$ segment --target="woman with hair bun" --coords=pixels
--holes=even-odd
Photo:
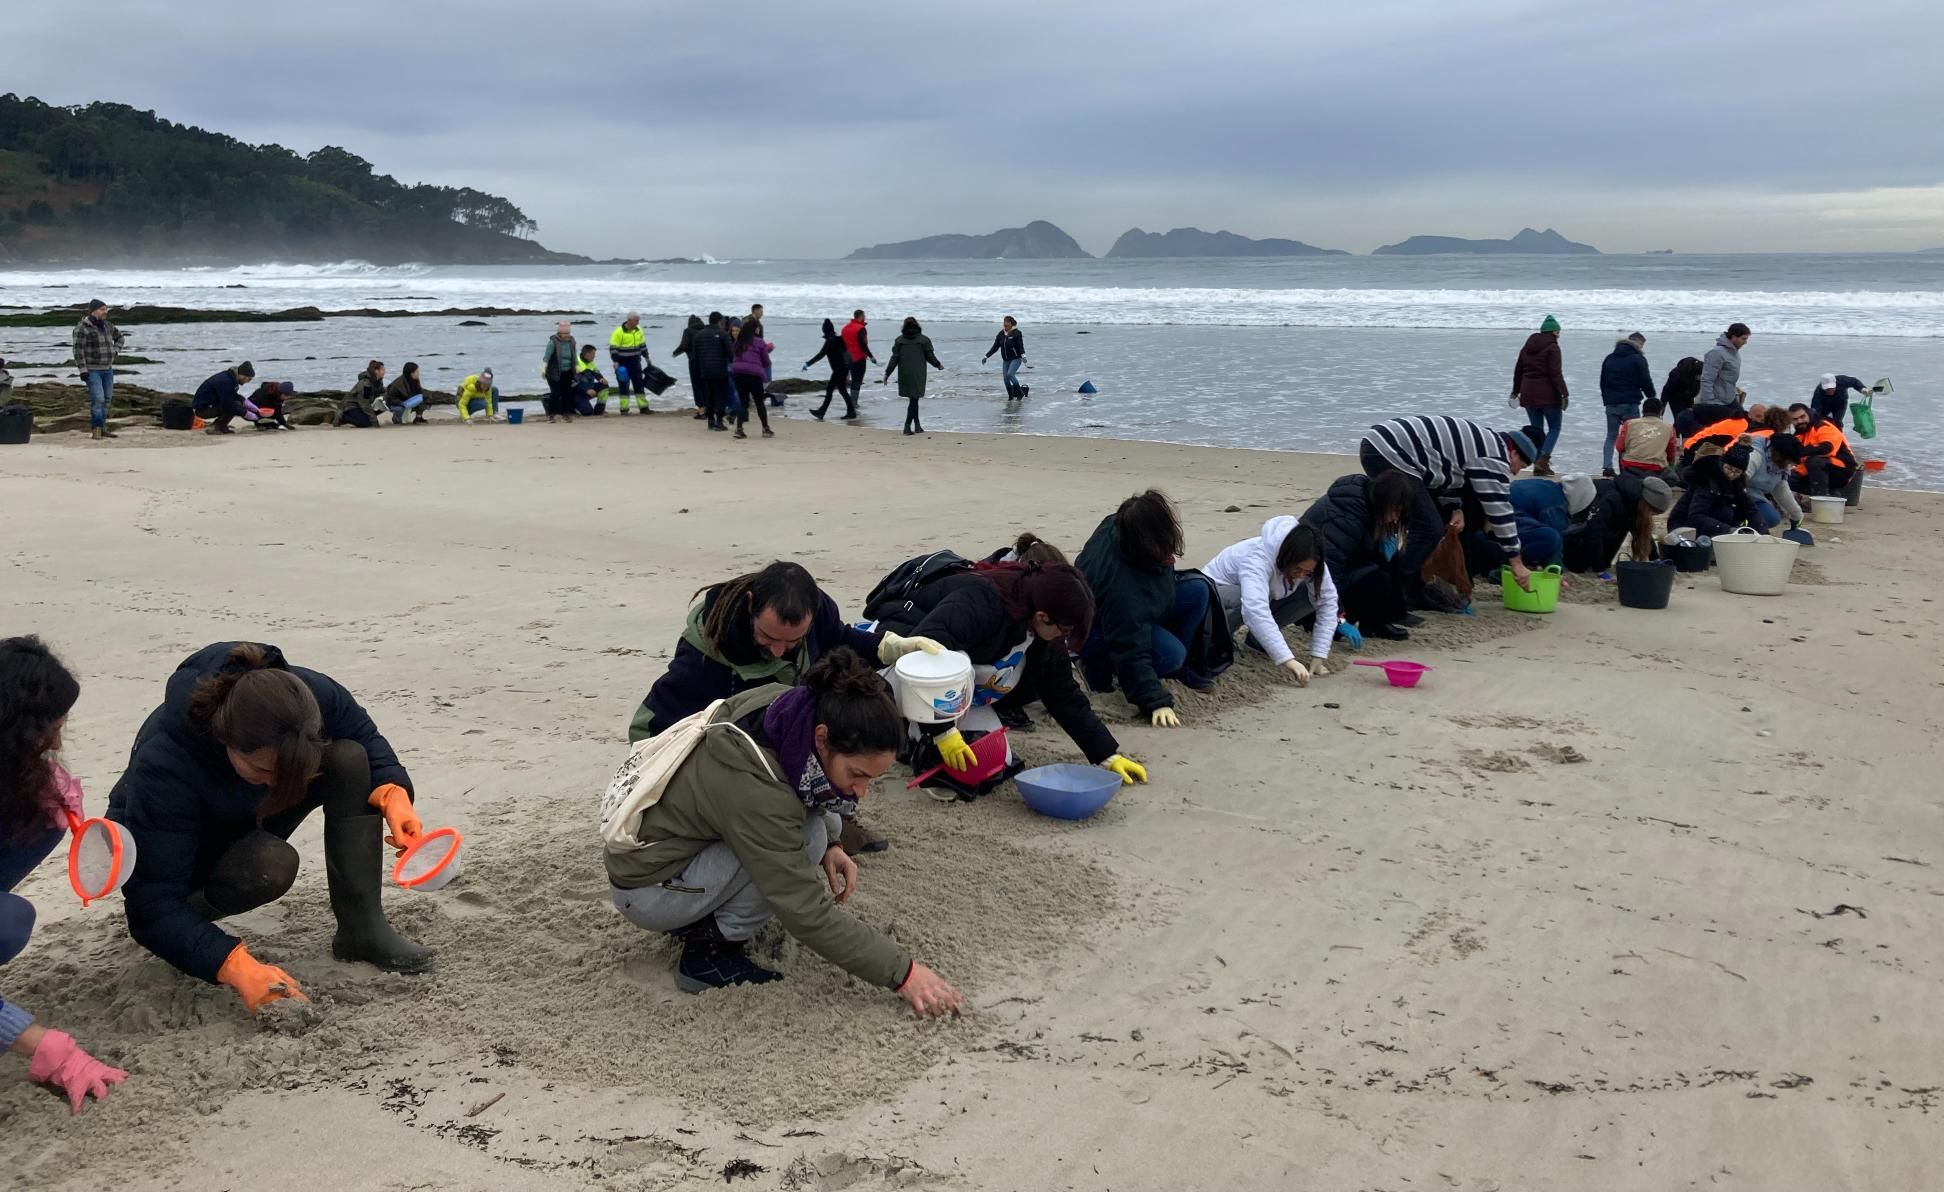
[[[81,691],[76,679],[42,642],[31,636],[0,640],[0,965],[12,960],[28,945],[36,919],[35,906],[10,891],[45,860],[62,841],[67,814],[82,814],[80,785],[54,757],[60,750],[66,720]],[[71,1113],[80,1113],[88,1096],[105,1100],[109,1087],[124,1082],[128,1073],[97,1061],[64,1032],[39,1025],[25,1008],[0,998],[0,1049],[28,1059],[28,1079],[58,1090],[70,1103]]]
[[[659,797],[621,828],[639,847],[605,849],[605,866],[618,912],[643,930],[669,933],[682,943],[675,984],[687,992],[774,981],[782,976],[749,960],[745,944],[772,917],[801,944],[864,981],[897,991],[919,1017],[952,1014],[962,1005],[959,993],[894,940],[840,908],[858,888],[857,866],[836,842],[839,821],[892,764],[905,727],[886,683],[863,657],[841,646],[822,656],[795,687],[767,686],[734,696],[715,708],[692,751],[680,762]]]
[[[186,974],[233,988],[252,1013],[278,998],[304,996],[289,974],[253,959],[245,943],[218,927],[217,921],[267,904],[289,892],[300,858],[287,839],[310,813],[322,809],[329,902],[337,923],[331,954],[341,961],[364,961],[391,972],[420,973],[433,967],[433,952],[399,934],[385,918],[381,898],[384,843],[404,850],[424,833],[413,805],[413,783],[391,747],[347,689],[322,673],[289,665],[276,646],[233,642],[212,644],[186,659],[168,680],[165,699],[138,731],[126,772],[110,795],[109,816],[130,830],[137,846],[138,866],[123,890],[131,933],[136,941]]]

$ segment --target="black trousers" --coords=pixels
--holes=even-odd
[[[704,381],[692,364],[688,372],[694,405],[697,410],[706,411],[707,407],[707,401]]]
[[[1423,565],[1444,538],[1445,518],[1427,486],[1415,477],[1411,477],[1416,496],[1405,526],[1405,541],[1393,564],[1400,575],[1414,578],[1421,573]],[[1360,444],[1359,458],[1364,474],[1373,478],[1397,470],[1367,441]]]
[[[697,378],[703,407],[713,425],[724,420],[729,402],[731,380],[727,374],[715,375],[702,375]]]
[[[289,890],[298,872],[298,853],[286,840],[309,815],[321,809],[327,819],[378,814],[367,802],[372,789],[369,759],[363,747],[354,741],[339,740],[325,746],[319,776],[312,781],[302,801],[292,807],[264,817],[257,827],[223,846],[206,866],[201,866],[192,883],[214,918],[234,915],[274,901]]]
[[[1799,491],[1806,491],[1813,496],[1829,496],[1843,493],[1855,477],[1856,470],[1828,456],[1814,456],[1803,461],[1808,473],[1806,477],[1791,474],[1790,479],[1791,487]]]
[[[853,401],[861,395],[861,387],[865,378],[869,362],[864,359],[850,361],[849,369],[849,388]]]
[[[635,393],[646,395],[648,391],[643,383],[643,373],[646,362],[646,356],[620,356],[611,353],[610,360],[616,371],[616,383],[613,388],[617,396],[627,396]]]
[[[1397,623],[1408,610],[1402,577],[1387,566],[1371,563],[1349,569],[1345,574],[1333,577],[1338,589],[1341,619],[1351,622],[1364,630]]]
[[[547,378],[549,393],[544,403],[546,412],[550,417],[559,416],[572,416],[575,412],[575,403],[571,376],[561,375],[552,375]]]
[[[856,393],[847,385],[851,369],[846,365],[833,366],[825,387],[823,401],[814,413],[821,415],[828,411],[833,393],[841,395],[845,402],[847,413],[854,413],[856,408]]]
[[[738,417],[738,427],[746,424],[751,408],[755,411],[764,430],[770,430],[767,415],[767,407],[764,391],[766,387],[764,377],[743,373],[732,374],[741,401],[741,411]]]
[[[922,430],[922,426],[919,420],[919,412],[920,398],[912,397],[907,399],[908,403],[905,424],[906,429]]]

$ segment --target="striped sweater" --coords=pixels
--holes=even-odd
[[[1508,490],[1514,476],[1504,439],[1492,429],[1471,421],[1445,416],[1409,416],[1375,425],[1363,439],[1391,466],[1422,481],[1446,511],[1461,507],[1467,487],[1479,502],[1490,531],[1508,557],[1516,558],[1522,549]]]

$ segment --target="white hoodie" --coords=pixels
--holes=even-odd
[[[1259,536],[1227,547],[1201,570],[1216,583],[1240,588],[1243,617],[1255,640],[1278,666],[1294,657],[1271,612],[1271,604],[1289,595],[1293,589],[1276,570],[1275,562],[1283,542],[1298,523],[1296,516],[1276,516],[1265,523]],[[1328,658],[1338,623],[1338,593],[1326,565],[1319,564],[1322,572],[1310,653],[1313,658]]]

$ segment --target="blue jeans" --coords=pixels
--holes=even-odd
[[[473,397],[465,400],[463,412],[469,417],[475,413],[487,412],[489,406],[488,399],[481,397]],[[492,387],[491,407],[496,411],[500,403],[500,392],[496,387]]]
[[[1528,426],[1532,437],[1536,442],[1538,452],[1541,457],[1550,457],[1560,436],[1564,410],[1557,406],[1531,408],[1527,410]]]
[[[1783,520],[1781,514],[1766,497],[1755,497],[1751,499],[1754,528],[1765,533]]]
[[[1199,630],[1207,613],[1209,585],[1200,578],[1176,577],[1174,607],[1160,624],[1151,625],[1151,662],[1156,675],[1166,678],[1182,670],[1186,663],[1189,644]],[[1097,623],[1081,652],[1082,659],[1106,660],[1107,648],[1102,630]]]
[[[91,426],[100,427],[105,425],[112,396],[114,369],[87,369],[82,375],[89,394]]]
[[[1624,422],[1639,416],[1639,407],[1635,405],[1619,404],[1606,404],[1605,408],[1606,418],[1606,432],[1602,447],[1602,470],[1613,471],[1616,466],[1616,455],[1615,442]]]
[[[1014,358],[1002,361],[1002,369],[1004,382],[1010,395],[1012,389],[1017,383],[1017,378],[1022,362],[1022,358]]]
[[[1563,563],[1563,537],[1550,526],[1528,524],[1521,520],[1519,526],[1521,541],[1521,557],[1529,568],[1540,568]]]
[[[0,845],[0,965],[11,960],[24,949],[32,933],[36,918],[32,904],[9,892],[42,862],[61,842],[65,834],[61,828],[49,828],[17,844]]]

